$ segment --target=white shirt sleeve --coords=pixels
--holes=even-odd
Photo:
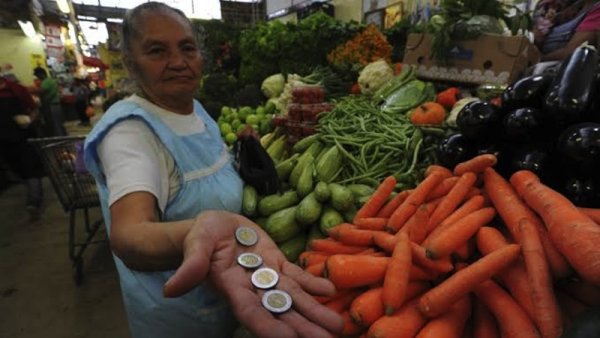
[[[140,191],[152,193],[156,198],[159,209],[163,214],[169,197],[169,175],[168,164],[164,159],[164,147],[146,123],[139,119],[134,118],[121,121],[111,128],[98,146],[97,150],[103,171],[105,175],[109,192],[109,206],[127,194]]]

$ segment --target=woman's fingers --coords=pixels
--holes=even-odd
[[[278,316],[279,319],[285,322],[293,328],[297,333],[299,337],[306,338],[332,338],[333,334],[321,326],[314,323],[309,320],[304,316],[295,310],[291,310]],[[341,330],[337,332],[341,332]]]
[[[229,299],[236,318],[247,328],[259,337],[271,338],[293,338],[298,336],[292,327],[287,323],[277,319],[272,314],[262,307],[259,296],[251,287],[249,282],[245,282],[246,278],[238,278],[229,282],[223,287]]]
[[[283,275],[276,287],[289,293],[293,302],[293,309],[300,315],[318,327],[327,330],[328,332],[339,333],[343,327],[343,321],[340,315],[321,304],[316,301],[314,297],[305,292],[294,280],[285,275]],[[319,332],[319,330],[315,330],[315,334]]]
[[[285,261],[281,267],[282,273],[297,282],[304,290],[313,295],[326,296],[334,295],[336,292],[335,286],[328,280],[324,278],[315,277],[298,266],[292,263]]]
[[[173,276],[168,280],[163,289],[163,295],[166,297],[175,297],[183,295],[201,283],[206,277],[206,275],[209,270],[211,251],[198,243],[189,248],[187,248],[184,254],[184,258],[182,263]]]

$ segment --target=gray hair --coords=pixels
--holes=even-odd
[[[169,6],[163,3],[151,1],[152,2],[147,2],[127,11],[123,18],[121,36],[121,42],[120,46],[123,57],[128,57],[131,53],[131,43],[139,34],[139,21],[145,12],[155,12],[175,14],[183,19],[189,26],[191,31],[194,32],[194,27],[192,23],[181,10]]]

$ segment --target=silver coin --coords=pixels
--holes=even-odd
[[[290,309],[292,305],[292,299],[290,295],[286,292],[281,290],[269,290],[263,295],[262,300],[262,305],[268,310],[273,313],[282,313]]]
[[[257,288],[262,289],[268,289],[273,287],[277,284],[279,277],[278,273],[273,269],[265,267],[255,270],[251,277],[252,284]]]
[[[254,253],[243,253],[239,255],[238,254],[237,260],[238,264],[246,268],[251,269],[259,267],[262,263],[263,261],[262,257]]]
[[[253,229],[249,227],[246,227],[242,226],[238,228],[237,227],[235,234],[236,240],[242,245],[247,246],[251,246],[255,245],[258,241],[258,236],[257,232]]]

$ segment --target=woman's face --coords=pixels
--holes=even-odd
[[[138,35],[131,43],[131,55],[127,63],[137,78],[139,86],[150,99],[158,100],[158,103],[165,103],[175,100],[184,100],[192,97],[197,87],[202,68],[202,59],[195,39],[189,26],[184,20],[174,13],[148,12],[143,14],[137,29]]]

